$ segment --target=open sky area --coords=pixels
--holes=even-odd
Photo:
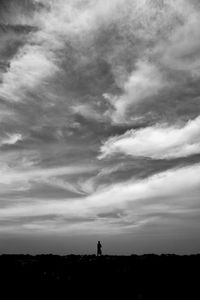
[[[195,253],[200,251],[200,66],[200,0],[0,0],[0,253],[94,253],[97,240],[102,240],[103,253],[116,254],[173,252],[178,253]]]

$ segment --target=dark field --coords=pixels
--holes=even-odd
[[[100,297],[104,299],[114,299],[118,296],[122,299],[184,299],[200,299],[200,279],[199,275],[200,269],[200,255],[183,256],[169,255],[117,256],[106,256],[98,257],[91,255],[87,256],[71,255],[66,256],[46,255],[31,256],[27,255],[2,255],[0,258],[0,274],[1,290],[6,292],[7,297],[1,299],[7,299],[10,295],[21,296],[27,295],[27,300],[32,296],[39,300],[40,297],[47,298],[52,295],[55,299],[73,299],[81,295],[80,299],[87,297],[95,299]]]

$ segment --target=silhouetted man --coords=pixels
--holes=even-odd
[[[98,241],[97,246],[97,256],[101,256],[102,254],[102,249],[101,251],[102,246],[100,242],[101,241]]]

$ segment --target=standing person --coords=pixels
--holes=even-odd
[[[101,241],[98,241],[97,246],[97,256],[101,256],[102,254],[102,249],[101,251],[102,246],[100,242]]]

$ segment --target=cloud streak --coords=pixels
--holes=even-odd
[[[112,155],[119,153],[136,157],[149,157],[155,159],[170,159],[182,157],[186,157],[192,155],[200,153],[200,142],[199,137],[200,121],[200,117],[187,123],[182,127],[177,125],[168,127],[164,124],[158,124],[158,125],[137,130],[131,130],[120,136],[110,138],[101,148],[101,155],[98,157],[101,159],[106,157]]]
[[[29,217],[48,216],[53,214],[57,217],[51,223],[51,228],[47,229],[48,223],[41,221],[41,226],[46,227],[47,231],[51,230],[60,231],[64,225],[63,231],[69,229],[70,233],[77,225],[76,218],[85,218],[85,226],[82,227],[83,233],[86,229],[90,233],[99,230],[98,225],[103,228],[110,227],[111,231],[113,226],[115,232],[123,231],[129,228],[139,228],[156,221],[162,223],[162,215],[164,211],[168,216],[168,223],[174,214],[180,217],[185,214],[199,211],[198,195],[200,166],[198,164],[194,166],[176,169],[158,174],[150,177],[144,180],[131,180],[123,184],[113,185],[90,196],[80,199],[68,199],[68,201],[55,201],[47,202],[40,199],[25,204],[25,202],[12,207],[7,207],[0,210],[0,216],[3,221],[13,217],[18,218],[27,217],[27,221]],[[66,219],[76,222],[71,227],[64,223]],[[115,211],[120,211],[124,213],[118,213],[118,219],[112,216]],[[91,220],[95,224],[91,230]],[[190,196],[190,201],[186,198]],[[106,219],[103,214],[107,215]],[[20,228],[23,232],[23,227]]]

